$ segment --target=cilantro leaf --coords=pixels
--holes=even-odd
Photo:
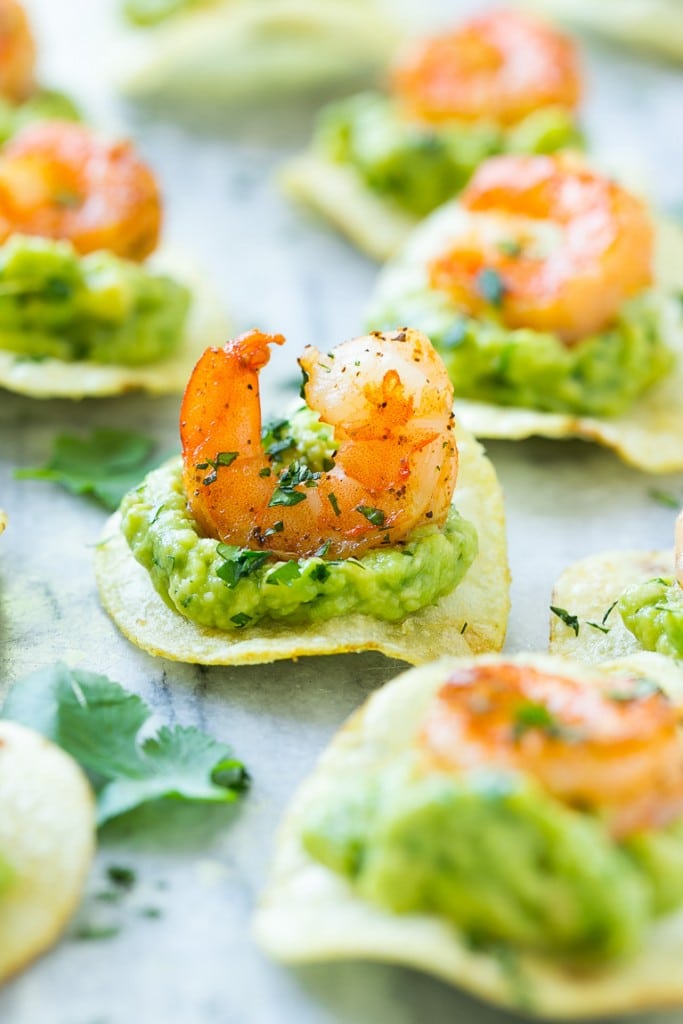
[[[99,825],[151,800],[167,799],[221,803],[233,802],[246,787],[249,778],[242,764],[233,758],[230,749],[194,727],[163,726],[155,733],[147,734],[151,710],[143,700],[106,677],[59,663],[35,672],[14,684],[3,707],[1,717],[27,725],[58,744],[79,762],[90,778],[97,795],[97,816]],[[147,736],[139,738],[144,726]]]
[[[359,505],[354,509],[362,515],[373,525],[381,527],[385,524],[385,515],[382,510],[371,506]]]
[[[156,445],[153,439],[135,432],[108,428],[96,428],[88,438],[65,434],[58,435],[55,440],[52,455],[43,466],[16,469],[14,474],[17,479],[39,479],[57,482],[72,493],[90,495],[111,512],[117,509],[125,493],[141,482],[147,472],[159,464],[163,457],[154,455]]]
[[[257,571],[270,557],[270,551],[257,551],[245,548],[219,543],[216,550],[218,555],[224,559],[223,563],[216,571],[216,575],[232,589],[236,586],[239,580]]]
[[[573,615],[566,610],[555,606],[550,606],[551,612],[559,618],[567,627],[572,629],[577,637],[578,636],[580,627],[579,618],[575,615]]]
[[[655,488],[650,488],[647,493],[651,499],[664,507],[676,510],[681,507],[681,498],[671,493]]]

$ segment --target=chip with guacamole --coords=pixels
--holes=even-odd
[[[373,695],[337,734],[286,813],[277,840],[273,866],[253,922],[254,939],[267,954],[287,964],[353,959],[383,961],[422,969],[512,1011],[545,1018],[598,1016],[683,1002],[683,986],[678,968],[683,949],[682,824],[679,799],[683,754],[678,729],[683,674],[669,659],[648,655],[591,668],[566,660],[537,655],[445,659],[408,671]],[[630,793],[618,786],[609,770],[609,758],[634,759]],[[642,813],[649,799],[659,803],[659,820]],[[633,809],[633,787],[642,792],[641,812]]]
[[[95,839],[94,800],[90,786],[76,762],[56,746],[31,730],[12,722],[2,721],[0,725],[0,982],[5,981],[55,943],[77,906],[94,851]]]

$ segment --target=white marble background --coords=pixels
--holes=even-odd
[[[56,432],[119,424],[148,432],[169,448],[176,447],[178,399],[133,398],[80,402],[38,402],[0,392],[0,501],[12,518],[0,545],[0,694],[16,677],[59,658],[110,675],[149,700],[162,721],[198,724],[232,746],[253,774],[253,789],[237,810],[181,810],[165,817],[149,814],[105,831],[80,922],[120,928],[114,938],[85,941],[70,937],[0,993],[1,1024],[380,1024],[440,1024],[445,1020],[490,1024],[510,1019],[423,975],[387,966],[348,964],[290,970],[268,963],[250,943],[247,921],[264,879],[277,823],[285,804],[332,733],[363,698],[402,667],[378,655],[354,655],[261,667],[203,669],[154,660],[127,643],[99,608],[91,568],[92,547],[101,531],[104,512],[48,483],[13,480],[13,468],[43,462]],[[308,135],[308,116],[251,119],[231,136],[194,130],[115,104],[103,73],[113,51],[112,0],[26,0],[41,41],[44,77],[74,92],[99,122],[122,127],[135,136],[161,177],[168,205],[167,235],[197,253],[232,311],[236,328],[258,326],[287,333],[290,346],[276,355],[266,392],[272,400],[294,374],[294,357],[307,341],[326,348],[357,332],[376,269],[336,237],[282,201],[271,173]],[[664,547],[670,543],[673,514],[652,500],[651,487],[683,494],[683,476],[652,478],[623,466],[609,453],[587,444],[540,442],[489,445],[507,497],[513,594],[508,650],[542,649],[546,646],[551,581],[568,562],[604,547]],[[586,122],[590,135],[613,160],[645,177],[655,201],[672,209],[683,202],[683,72],[592,43],[586,50],[587,93]],[[97,900],[108,865],[133,866],[139,883],[116,908]],[[437,20],[483,4],[401,0],[414,19]],[[672,1024],[681,1014],[657,1018]]]

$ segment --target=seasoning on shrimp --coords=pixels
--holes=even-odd
[[[157,183],[151,171],[137,155],[129,141],[105,141],[83,125],[54,121],[29,125],[9,142],[0,155],[0,243],[16,233],[69,240],[78,252],[83,254],[102,249],[131,260],[141,261],[156,248],[161,224],[161,203]]]

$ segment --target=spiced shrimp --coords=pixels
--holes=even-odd
[[[358,555],[382,544],[402,542],[418,526],[429,523],[442,525],[448,514],[458,466],[452,409],[453,389],[443,364],[426,336],[413,330],[374,334],[344,342],[325,355],[308,345],[299,361],[304,373],[306,402],[334,432],[334,455],[326,469],[315,472],[301,459],[282,468],[266,453],[261,442],[261,415],[258,374],[269,360],[269,345],[284,343],[283,336],[251,331],[222,347],[208,349],[196,365],[183,398],[180,427],[184,466],[184,482],[190,509],[203,533],[231,544],[267,550],[282,558],[299,558],[321,553],[330,558]]]
[[[474,17],[452,32],[417,43],[400,56],[393,70],[393,89],[409,115],[430,123],[489,120],[504,126],[514,125],[536,110],[552,107],[574,110],[580,98],[580,75],[575,48],[571,41],[550,27],[520,12],[497,10]]]
[[[504,323],[511,328],[525,327],[555,333],[568,344],[610,326],[625,301],[646,289],[652,282],[654,230],[645,204],[617,183],[589,167],[575,157],[566,154],[554,156],[505,156],[492,158],[479,168],[460,198],[458,215],[445,252],[433,259],[428,270],[432,286],[447,293],[462,310],[475,316],[493,306]]]
[[[34,72],[36,55],[35,42],[24,9],[17,0],[0,0],[0,95],[14,102],[20,102],[28,98],[35,90]]]
[[[155,177],[128,141],[107,141],[82,125],[58,121],[49,121],[27,126],[7,144],[0,155],[0,242],[17,233],[69,240],[80,254],[103,248],[123,258],[142,260],[156,248],[161,225],[161,200]]]
[[[521,664],[484,664],[456,671],[439,691],[428,712],[419,740],[427,764],[442,770],[467,771],[485,766],[523,772],[535,777],[548,792],[569,805],[593,810],[605,819],[612,833],[620,838],[646,828],[662,827],[683,814],[683,754],[677,709],[660,690],[627,676],[610,678],[604,686],[594,681],[589,685],[577,679]]]

